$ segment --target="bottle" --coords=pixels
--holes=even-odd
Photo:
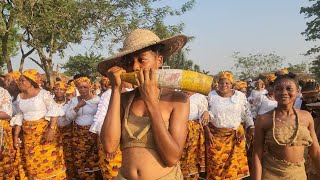
[[[158,83],[159,88],[167,88],[176,89],[193,92],[199,93],[207,96],[211,90],[211,86],[213,81],[213,77],[200,73],[192,71],[187,70],[175,69],[160,69],[156,70],[156,75]],[[139,72],[132,72],[130,73],[125,73],[121,75],[121,80],[125,81],[134,85],[137,85],[136,78],[138,75],[139,77]]]

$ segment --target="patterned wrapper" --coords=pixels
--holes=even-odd
[[[92,133],[89,131],[90,127],[91,126],[82,126],[75,124],[73,136],[72,148],[73,152],[74,160],[74,164],[75,168],[77,171],[76,179],[97,179],[99,175],[100,176],[101,176],[100,172],[99,163],[98,149],[97,140],[97,134]]]
[[[73,127],[71,123],[70,125],[63,127],[59,127],[61,138],[62,136],[62,141],[64,157],[65,163],[66,163],[67,171],[66,171],[68,178],[69,179],[76,176],[76,171],[74,163],[73,152],[72,148],[73,136]]]
[[[213,77],[203,74],[197,72],[177,69],[160,69],[156,71],[158,84],[159,84],[159,87],[164,88],[169,88],[182,90],[194,92],[203,94],[204,95],[208,95],[211,90],[211,86],[213,81]],[[134,72],[130,73],[126,73],[121,75],[121,79],[132,84],[137,85],[136,80],[137,76],[139,76],[139,72]]]
[[[188,131],[187,138],[182,156],[180,161],[181,163],[181,169],[185,180],[186,179],[195,179],[195,180],[199,178],[199,173],[201,172],[205,172],[205,139],[203,129],[201,125],[196,121],[189,121],[188,124]]]
[[[240,179],[249,176],[249,171],[248,162],[246,154],[245,143],[245,132],[243,126],[239,125],[241,126],[236,130],[232,129],[225,129],[217,128],[213,126],[210,126],[210,130],[213,136],[213,145],[209,146],[208,144],[206,147],[206,165],[207,179]]]
[[[36,120],[34,121],[24,121],[22,128],[23,129],[24,155],[26,159],[26,173],[29,179],[57,179],[61,180],[66,179],[66,170],[65,163],[63,157],[63,150],[60,135],[59,137],[59,132],[56,132],[56,136],[54,140],[49,143],[45,141],[45,134],[48,127],[49,122],[45,120]]]
[[[122,157],[122,153],[119,146],[117,150],[114,154],[110,155],[106,154],[103,149],[101,142],[98,139],[99,145],[98,143],[99,151],[99,164],[103,178],[104,179],[114,179],[117,177],[120,166],[121,168]]]
[[[20,152],[15,150],[13,146],[12,128],[9,123],[9,122],[4,120],[0,120],[0,128],[2,137],[1,138],[0,161],[0,179],[7,179],[9,180],[17,178],[22,179],[26,179],[24,170],[23,169],[21,162]]]

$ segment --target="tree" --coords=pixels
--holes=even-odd
[[[164,65],[170,66],[170,68],[175,69],[179,69],[192,70],[197,72],[201,72],[207,74],[209,73],[209,71],[201,70],[200,66],[196,64],[191,60],[187,59],[187,55],[190,51],[190,49],[186,48],[181,50],[180,50],[169,58],[165,63]],[[177,34],[181,34],[182,33],[184,28],[184,24],[182,23],[172,26],[166,26],[163,21],[163,20],[158,19],[155,23],[151,30],[157,34],[160,38],[161,39],[167,38]],[[192,41],[195,37],[191,36],[189,38],[188,36],[188,41]]]
[[[156,23],[161,22],[166,18],[172,16],[178,16],[190,10],[194,6],[195,0],[188,0],[180,8],[174,9],[169,6],[156,6],[154,5],[162,0],[133,0],[129,1],[125,0],[112,1],[100,0],[93,1],[65,0],[50,0],[42,1],[27,0],[23,1],[14,1],[15,3],[10,10],[10,12],[16,12],[15,20],[18,25],[22,42],[31,50],[35,50],[40,58],[31,59],[44,70],[52,85],[53,79],[52,73],[53,69],[53,54],[59,54],[62,58],[65,50],[72,43],[79,44],[84,39],[92,40],[95,44],[100,45],[104,41],[110,42],[108,47],[109,52],[113,52],[115,45],[121,41],[128,32],[138,27],[151,29]]]
[[[12,65],[11,62],[10,57],[16,55],[16,53],[18,49],[18,30],[17,25],[15,20],[16,12],[14,9],[14,5],[12,1],[8,0],[4,0],[0,2],[1,13],[0,22],[0,37],[1,41],[0,43],[1,47],[0,56],[0,68],[4,68],[5,63],[6,64],[6,68],[9,72],[13,71]]]
[[[93,77],[98,76],[97,67],[98,63],[102,61],[103,59],[101,55],[95,55],[92,51],[90,54],[86,53],[85,54],[85,55],[78,54],[78,55],[70,57],[68,61],[61,67],[66,70],[65,73],[66,74],[70,76],[73,76],[77,74],[82,74]]]
[[[308,69],[308,64],[304,62],[299,63],[301,64],[297,64],[293,65],[295,64],[288,63],[288,67],[286,68],[289,72],[298,73],[307,73]]]
[[[315,58],[316,59],[312,61],[311,65],[310,70],[315,76],[317,80],[320,80],[320,56],[318,56]]]
[[[304,40],[309,41],[316,41],[320,39],[320,1],[310,0],[308,1],[313,2],[315,3],[308,7],[301,7],[300,12],[300,13],[305,15],[305,18],[310,20],[310,21],[306,23],[307,27],[303,33],[301,34],[305,35],[306,39]],[[320,47],[318,46],[314,46],[314,47],[307,51],[305,55],[309,55],[320,52]]]
[[[265,54],[261,53],[253,54],[249,54],[248,56],[244,56],[240,55],[240,52],[235,52],[232,56],[234,59],[235,63],[233,68],[237,71],[236,74],[240,79],[243,79],[255,77],[262,73],[274,71],[279,70],[282,65],[282,64],[285,59],[284,57],[279,56],[274,53]]]

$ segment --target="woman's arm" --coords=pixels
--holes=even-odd
[[[253,176],[252,176],[254,180],[261,180],[262,176],[262,165],[261,163],[264,146],[264,134],[263,121],[263,117],[265,116],[258,116],[258,117],[255,122],[255,134],[253,146]]]
[[[54,139],[56,134],[57,128],[57,119],[59,118],[55,117],[51,117],[50,120],[50,122],[47,128],[46,137],[46,141],[48,142],[52,142]]]
[[[15,125],[14,128],[15,128],[14,131],[14,139],[13,140],[14,146],[16,149],[20,149],[21,144],[19,139],[19,135],[21,130],[21,126]]]

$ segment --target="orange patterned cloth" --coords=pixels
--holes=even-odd
[[[239,90],[243,88],[247,88],[247,82],[241,81],[237,81],[234,83],[234,87],[232,87],[236,90]]]
[[[12,128],[9,123],[9,121],[4,120],[0,120],[0,140],[1,144],[0,155],[0,179],[14,180],[16,178],[22,179],[26,179],[24,171],[21,163],[20,152],[15,150],[13,146]]]
[[[249,176],[249,171],[248,162],[246,154],[245,143],[245,133],[244,129],[242,125],[236,130],[230,129],[217,128],[210,124],[209,125],[211,133],[213,136],[213,145],[209,146],[208,144],[206,147],[206,168],[207,176],[206,178],[211,180],[216,179],[240,179]]]
[[[65,82],[61,81],[58,81],[54,83],[54,88],[58,88],[67,89],[67,84]]]
[[[289,71],[286,69],[281,69],[277,71],[278,74],[283,75],[289,74]]]
[[[109,78],[105,77],[102,77],[100,81],[102,83],[106,85],[106,86],[110,85],[110,81]]]
[[[61,137],[59,136],[59,132],[56,132],[56,137],[53,142],[47,143],[44,138],[49,122],[43,119],[39,120],[31,121],[24,121],[22,126],[23,132],[24,154],[26,161],[26,172],[29,179],[54,179],[61,180],[66,179],[66,170],[65,163],[63,157],[63,150],[61,141]]]
[[[66,94],[71,94],[75,92],[76,90],[77,89],[73,86],[69,85],[66,90]]]
[[[41,84],[41,77],[37,70],[33,69],[27,69],[29,70],[25,70],[22,74],[24,76],[30,79],[39,85]]]
[[[85,77],[81,77],[74,80],[76,87],[77,85],[78,87],[79,83],[84,82],[88,83],[91,87],[91,80],[89,78]]]
[[[90,127],[91,126],[81,126],[76,124],[74,125],[73,138],[72,147],[74,158],[74,164],[75,168],[77,171],[76,179],[97,179],[101,174],[99,166],[98,146],[97,143],[97,134],[95,134],[89,131]]]
[[[62,136],[62,143],[64,156],[65,164],[66,162],[67,171],[66,171],[68,179],[69,179],[76,176],[73,154],[72,146],[73,136],[73,131],[72,133],[73,128],[72,124],[62,127],[59,127],[61,138]]]
[[[204,132],[202,126],[196,121],[189,121],[188,124],[188,131],[187,138],[182,156],[180,160],[181,164],[181,169],[185,180],[186,179],[198,179],[199,177],[199,173],[201,172],[205,172],[205,141]]]
[[[273,82],[274,82],[277,77],[275,74],[269,74],[266,79],[268,83]]]
[[[98,139],[99,145],[98,143],[99,151],[99,164],[103,178],[104,179],[114,179],[117,177],[120,166],[121,168],[122,158],[122,153],[119,146],[117,150],[114,154],[110,155],[107,155],[104,151],[101,143]]]
[[[219,80],[223,79],[227,79],[231,81],[232,84],[234,82],[234,78],[232,73],[228,71],[223,71],[218,74],[218,78]]]
[[[16,82],[18,82],[21,74],[19,71],[14,71],[10,72],[6,74],[5,75],[5,76],[9,76]]]

